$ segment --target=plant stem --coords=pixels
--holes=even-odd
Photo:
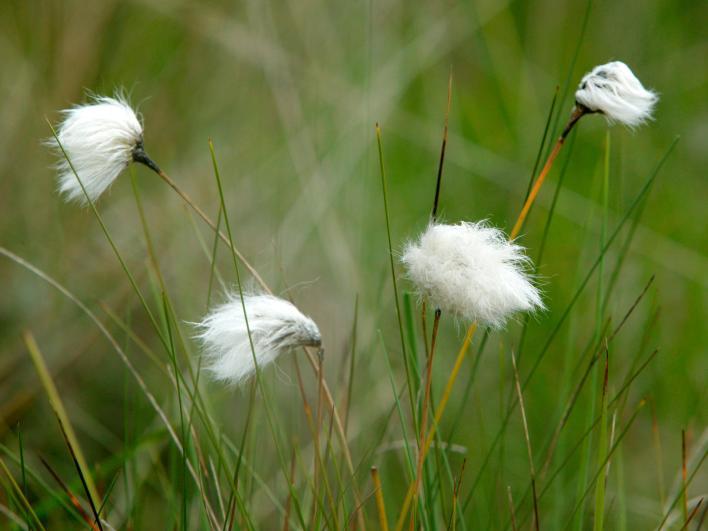
[[[415,402],[413,396],[413,388],[405,342],[403,328],[394,263],[393,250],[390,227],[390,219],[388,207],[388,202],[387,185],[384,166],[381,133],[381,129],[378,122],[375,127],[379,159],[379,165],[386,223],[389,258],[398,324],[405,371],[412,416],[415,420]]]
[[[77,461],[86,483],[89,496],[92,504],[101,499],[96,488],[90,468],[79,444],[78,438],[74,430],[65,407],[41,352],[33,335],[26,330],[23,334],[23,339],[49,401],[58,419],[72,451],[76,456]]]
[[[416,502],[419,492],[421,479],[425,457],[423,450],[424,441],[427,428],[428,405],[430,400],[430,395],[432,380],[432,367],[441,313],[441,309],[436,309],[433,325],[430,352],[427,359],[425,388],[422,409],[420,425],[419,454],[417,464],[415,484],[415,494]],[[412,517],[412,521],[414,524],[416,511],[416,505],[414,502]]]
[[[388,523],[387,521],[381,481],[378,470],[375,466],[371,468],[371,474],[374,485],[375,496],[379,519],[379,528],[383,531],[388,531]]]
[[[600,243],[600,249],[604,247],[607,236],[608,195],[610,162],[610,134],[608,129],[606,133],[605,144],[605,152],[603,161],[602,184],[601,188],[602,208]],[[598,266],[598,284],[596,306],[596,320],[595,341],[600,341],[602,333],[603,309],[603,286],[605,255],[602,253]],[[582,454],[578,488],[579,495],[581,494],[588,477],[592,454],[593,440],[592,436],[585,441]],[[588,422],[595,418],[595,413],[598,400],[598,373],[600,369],[596,367],[592,372],[591,395],[588,414]],[[579,508],[577,520],[577,529],[582,529],[584,518],[585,504]]]
[[[521,230],[525,220],[538,194],[543,183],[560,151],[563,146],[568,135],[580,118],[589,112],[585,107],[576,105],[566,125],[553,148],[540,173],[531,189],[514,226],[509,236],[510,241],[517,237]]]
[[[171,179],[161,168],[156,174],[166,182],[205,223],[213,230],[225,244],[231,248],[241,262],[264,290],[270,291],[265,282],[252,265],[246,259],[236,247],[229,241],[228,237],[224,234],[204,211],[178,186],[176,182]]]
[[[685,429],[682,429],[681,434],[682,463],[682,484],[683,488],[682,505],[684,521],[685,527],[688,523],[688,505],[687,482],[686,447],[686,434]]]
[[[428,452],[450,396],[453,387],[467,353],[477,327],[477,323],[473,323],[468,329],[465,338],[456,358],[455,364],[448,379],[441,399],[435,412],[433,424],[429,433],[421,450],[422,459],[424,459]],[[400,512],[396,526],[396,531],[400,531],[406,516],[415,492],[415,482],[410,485]]]
[[[596,484],[594,521],[593,526],[594,531],[603,531],[604,527],[605,500],[605,496],[607,477],[609,470],[609,460],[607,460],[607,464],[603,465],[606,461],[608,449],[608,435],[607,431],[608,417],[607,394],[608,374],[609,356],[607,342],[605,344],[605,366],[601,402],[601,416],[599,429],[598,452],[598,462],[600,466],[601,473]]]
[[[520,409],[522,417],[524,433],[529,461],[533,501],[534,517],[534,527],[536,531],[540,530],[540,522],[538,510],[538,500],[536,490],[536,476],[528,426],[523,397],[515,356],[512,351],[512,361],[514,376],[514,381]]]
[[[433,206],[431,214],[431,220],[436,222],[439,202],[442,175],[448,136],[448,129],[449,115],[451,103],[452,77],[452,70],[449,76],[448,86],[447,103],[444,124],[444,129],[439,162],[436,182],[436,186]]]

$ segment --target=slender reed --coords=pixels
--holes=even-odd
[[[528,195],[519,215],[511,231],[509,237],[511,240],[515,239],[521,230],[531,208],[544,182],[564,144],[567,137],[573,128],[582,117],[589,112],[585,107],[576,105],[572,112],[570,117],[563,130],[558,138],[541,171],[535,181]]]
[[[511,353],[514,378],[514,382],[523,423],[525,441],[529,460],[534,513],[534,527],[536,531],[540,530],[540,521],[538,509],[538,499],[536,491],[536,476],[528,426],[523,397],[516,360],[514,353]]]
[[[70,421],[68,414],[41,352],[32,333],[26,330],[23,334],[23,340],[29,353],[38,375],[47,395],[51,406],[58,418],[63,431],[66,435],[69,443],[76,455],[77,460],[87,485],[90,499],[94,501],[99,500],[100,498],[87,462],[79,444],[78,439]]]
[[[507,494],[510,513],[511,519],[511,526],[513,531],[517,531],[518,529],[516,520],[514,504],[512,494],[511,486],[507,486]]]
[[[391,240],[390,220],[388,202],[387,184],[383,157],[382,138],[381,128],[377,122],[375,128],[379,160],[379,165],[386,223],[388,250],[391,273],[399,331],[407,385],[412,416],[415,420],[415,414],[412,379],[405,343],[402,315],[400,307],[397,283],[397,279],[395,271],[392,238]]]
[[[44,531],[45,529],[34,510],[32,506],[27,499],[22,489],[15,480],[13,475],[10,471],[2,458],[0,458],[0,468],[8,479],[11,485],[28,513],[32,515],[32,518],[38,529]]]
[[[374,486],[374,490],[379,520],[379,528],[383,531],[388,531],[388,521],[387,521],[385,505],[380,477],[377,467],[371,466],[371,473],[372,479]]]
[[[453,368],[449,376],[440,401],[435,412],[433,424],[420,451],[421,453],[419,459],[425,459],[428,452],[450,396],[453,387],[467,353],[477,327],[476,323],[469,327],[462,345],[459,351]],[[416,485],[416,481],[410,484],[407,492],[395,527],[396,531],[401,530],[415,493]]]
[[[420,488],[420,484],[423,471],[423,467],[425,456],[423,453],[423,446],[425,442],[425,437],[427,429],[428,405],[430,401],[430,397],[432,381],[432,368],[435,349],[439,326],[441,311],[436,309],[433,325],[430,351],[427,361],[425,378],[426,378],[420,425],[419,454],[417,462],[413,511],[411,519],[411,526],[414,526],[416,511],[416,503]]]
[[[451,104],[452,80],[452,71],[450,71],[448,83],[447,104],[444,122],[443,139],[442,137],[441,149],[438,167],[435,192],[433,206],[431,214],[431,220],[436,221],[437,217],[443,169],[448,136],[448,130],[449,116]]]
[[[683,489],[682,504],[684,523],[686,526],[688,523],[688,501],[687,480],[686,437],[686,433],[685,429],[681,429],[681,477]]]

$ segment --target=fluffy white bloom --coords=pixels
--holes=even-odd
[[[603,113],[610,123],[619,122],[632,128],[640,125],[652,118],[653,110],[659,96],[654,92],[644,88],[642,84],[627,65],[619,61],[614,61],[597,67],[583,77],[575,94],[576,102],[591,111]]]
[[[60,158],[57,167],[59,174],[59,190],[67,198],[87,205],[87,199],[70,165],[61,149],[63,148],[77,173],[91,201],[95,201],[107,189],[134,158],[135,152],[142,152],[143,128],[136,114],[123,97],[112,98],[95,96],[89,104],[81,105],[62,111],[64,117],[57,129],[58,143],[55,137],[47,142],[56,149]]]
[[[523,248],[508,241],[503,232],[482,222],[474,223],[462,222],[455,225],[431,223],[418,240],[407,245],[401,258],[409,277],[416,286],[420,295],[427,298],[432,304],[465,320],[495,327],[503,326],[507,318],[514,312],[541,309],[543,305],[538,291],[532,284],[524,271],[530,261],[523,253]]]
[[[216,380],[240,383],[256,372],[253,357],[254,351],[259,369],[272,362],[283,352],[299,346],[321,346],[321,338],[319,330],[314,321],[302,313],[290,302],[271,295],[243,295],[248,321],[247,329],[241,298],[238,294],[229,294],[227,302],[213,309],[197,326],[199,330],[197,337],[203,344],[208,363],[207,367],[211,372]],[[252,351],[248,333],[249,328],[253,344]]]

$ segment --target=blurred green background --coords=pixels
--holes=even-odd
[[[655,121],[634,132],[612,127],[609,226],[613,228],[675,136],[682,136],[652,189],[612,294],[606,315],[618,322],[653,274],[657,278],[612,348],[609,379],[616,390],[638,354],[661,351],[633,385],[631,402],[648,396],[651,403],[624,440],[622,456],[629,522],[637,529],[655,526],[662,516],[658,477],[663,476],[666,492],[680,470],[680,429],[687,429],[690,454],[705,452],[708,294],[708,232],[706,222],[708,137],[707,3],[698,1],[592,2],[531,1],[405,2],[244,1],[3,1],[0,9],[0,243],[53,276],[109,322],[100,304],[106,304],[152,346],[157,341],[91,211],[63,203],[57,194],[52,154],[42,145],[61,109],[86,100],[86,90],[106,95],[123,86],[143,115],[147,152],[214,218],[219,202],[207,142],[213,138],[237,245],[278,293],[288,293],[320,324],[327,352],[327,378],[341,401],[356,297],[360,303],[350,436],[355,459],[367,458],[359,483],[366,487],[370,464],[379,464],[392,513],[402,499],[401,458],[391,451],[366,455],[386,424],[393,401],[379,330],[391,356],[398,386],[403,376],[390,274],[373,124],[381,123],[395,251],[425,226],[431,206],[450,72],[453,78],[450,132],[441,199],[442,217],[448,221],[485,219],[509,231],[521,206],[557,85],[561,123],[571,110],[573,86],[592,66],[615,59],[626,61],[644,83],[661,94]],[[154,416],[104,339],[70,301],[4,257],[0,261],[0,441],[14,450],[21,429],[29,462],[39,470],[37,455],[47,456],[67,477],[73,474],[61,438],[21,338],[24,328],[32,331],[46,357],[90,462],[104,462],[155,424]],[[568,164],[539,275],[549,310],[530,319],[520,370],[524,375],[600,249],[600,187],[606,126],[601,117],[584,118],[550,176],[520,240],[535,258],[561,166]],[[164,277],[181,321],[197,321],[206,309],[209,262],[197,234],[211,247],[209,230],[190,216],[176,195],[144,167],[135,170]],[[596,329],[595,276],[525,392],[532,440],[545,441],[562,409],[563,385]],[[512,323],[505,332],[491,334],[454,442],[467,448],[467,477],[472,478],[497,427],[510,386],[509,351],[517,347],[520,323]],[[506,484],[523,487],[528,470],[519,417],[514,415],[503,460],[494,460],[466,516],[480,528],[498,528],[507,522]],[[98,206],[131,271],[149,294],[151,284],[143,235],[127,170]],[[284,439],[310,441],[290,358],[266,374],[282,419]],[[247,393],[204,383],[226,432],[238,442]],[[174,404],[173,389],[118,328],[111,326],[162,404]],[[444,318],[434,386],[441,389],[464,331],[462,324]],[[573,471],[566,471],[541,509],[559,528],[572,504],[559,498],[576,490]],[[155,515],[134,514],[136,528],[147,528],[170,510],[150,474],[134,498],[153,502]],[[279,521],[257,496],[252,503],[267,528]],[[657,461],[649,409],[656,411],[663,458]],[[220,248],[219,268],[227,284],[234,282],[228,254]],[[454,417],[471,365],[469,359],[449,410]],[[266,454],[258,465],[264,477],[281,478]],[[688,490],[697,497],[708,489],[705,473]],[[383,443],[402,438],[394,418]],[[587,416],[579,412],[570,432],[581,433]],[[607,256],[610,271],[621,248],[617,244]],[[267,438],[264,417],[258,416],[259,437]],[[122,485],[114,496],[130,498]]]

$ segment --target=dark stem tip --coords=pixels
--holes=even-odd
[[[157,164],[157,163],[152,160],[145,151],[144,146],[142,141],[138,142],[133,150],[132,155],[133,161],[139,163],[143,164],[155,172],[155,173],[160,174],[161,170]]]
[[[586,114],[591,114],[593,111],[581,104],[576,101],[576,102],[570,117],[564,129],[561,134],[561,141],[565,140],[565,139],[578,121]]]

